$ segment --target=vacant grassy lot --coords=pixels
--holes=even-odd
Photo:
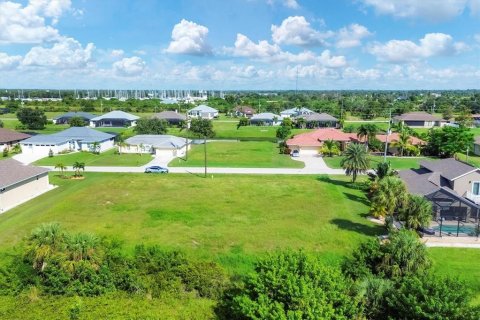
[[[390,161],[392,168],[397,170],[413,168],[419,168],[419,162],[429,158],[423,157],[417,157],[413,158],[405,157],[387,157],[387,161]],[[335,156],[333,157],[323,157],[323,158],[327,165],[331,168],[341,168],[340,164],[343,157],[341,156]],[[371,155],[370,160],[371,168],[376,168],[377,164],[384,161],[382,156],[375,156]]]
[[[293,160],[287,155],[279,154],[278,144],[266,141],[242,141],[238,142],[220,141],[218,142],[211,142],[207,143],[207,149],[208,165],[214,167],[240,167],[279,168],[304,168],[303,162]],[[172,160],[169,165],[174,166],[200,167],[204,165],[204,145],[194,145],[188,155],[188,161],[177,159]]]
[[[152,156],[144,154],[145,155],[133,154],[115,154],[115,149],[111,149],[99,154],[94,154],[90,152],[79,152],[61,155],[56,155],[53,157],[47,157],[39,160],[34,164],[44,166],[54,166],[61,163],[67,166],[72,166],[76,162],[83,162],[87,166],[141,166],[146,164],[152,160]]]

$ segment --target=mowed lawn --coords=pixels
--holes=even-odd
[[[60,155],[56,155],[52,157],[46,157],[35,162],[36,165],[45,166],[55,166],[60,163],[66,166],[72,166],[76,161],[85,163],[85,166],[142,166],[153,160],[152,155],[145,154],[141,155],[137,154],[116,154],[115,149],[111,149],[99,154],[94,154],[90,152],[78,152]]]
[[[208,166],[215,167],[234,167],[239,168],[243,167],[274,168],[303,168],[305,163],[293,160],[289,155],[281,154],[279,152],[278,144],[267,141],[240,141],[236,142],[224,141],[207,142],[207,156]],[[194,145],[188,155],[188,161],[178,158],[171,161],[169,166],[178,167],[199,167],[204,166],[204,145]]]
[[[412,158],[410,157],[387,157],[387,161],[391,163],[392,168],[397,170],[413,168],[419,168],[419,162],[423,160],[430,160],[426,157],[416,157]],[[335,156],[333,157],[323,157],[324,160],[328,167],[336,169],[341,168],[341,162],[343,158],[342,156]],[[384,157],[380,156],[376,156],[370,155],[370,165],[372,169],[376,167],[378,163],[383,162]]]

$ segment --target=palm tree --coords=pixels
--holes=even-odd
[[[93,152],[95,154],[99,154],[100,148],[100,143],[96,141],[91,144],[92,153]]]
[[[41,271],[43,271],[47,265],[47,260],[51,257],[63,247],[65,238],[65,234],[58,223],[49,223],[47,224],[42,224],[32,232],[27,241],[28,242],[27,255],[32,261],[34,269]]]
[[[103,252],[101,252],[100,240],[94,235],[87,233],[79,233],[77,234],[71,235],[66,238],[66,260],[65,264],[66,268],[72,272],[75,271],[75,268],[78,262],[88,262],[93,268],[98,269],[103,256]]]
[[[59,169],[61,172],[62,176],[64,175],[64,171],[68,168],[62,163],[57,163],[59,164],[56,164],[54,168],[57,169]]]
[[[80,175],[81,177],[80,170],[85,170],[85,163],[76,161],[73,165],[73,169],[75,170],[75,176],[79,177]]]
[[[366,150],[361,144],[354,143],[349,144],[344,153],[344,157],[341,162],[342,169],[345,169],[347,176],[352,175],[352,182],[355,182],[358,174],[361,173],[365,173],[369,168],[369,160],[368,155]]]
[[[340,154],[340,150],[337,142],[332,140],[326,140],[323,144],[321,149],[320,152],[325,155],[328,155],[330,158],[331,156]]]
[[[378,131],[378,129],[376,125],[372,124],[363,124],[358,127],[357,132],[357,136],[360,140],[365,139],[365,143],[368,150],[368,145],[371,140],[374,139]]]
[[[298,128],[302,128],[301,129],[305,128],[306,122],[305,118],[303,117],[298,117],[300,118],[296,118],[298,119],[296,120]]]
[[[401,131],[399,131],[399,137],[398,141],[393,142],[392,145],[396,147],[400,150],[400,156],[402,156],[404,155],[404,151],[409,149],[412,146],[410,142],[410,136],[408,130],[407,130],[404,128],[403,127]]]
[[[409,195],[407,203],[404,208],[401,209],[399,213],[399,220],[404,221],[407,228],[415,230],[419,229],[419,228],[428,226],[432,218],[433,211],[431,202],[427,200],[422,196],[418,195]]]
[[[404,182],[400,179],[391,175],[390,177],[386,177],[379,181],[377,188],[374,192],[371,199],[371,212],[373,216],[378,217],[392,216],[396,210],[405,206],[408,200],[408,194]]]
[[[384,178],[389,176],[393,176],[397,175],[397,171],[391,168],[391,164],[388,160],[388,162],[379,162],[377,165],[376,169],[374,169],[374,172],[368,174],[370,178],[371,181],[378,181]]]
[[[120,141],[117,143],[118,147],[118,153],[121,154],[122,154],[122,148],[126,147],[128,145],[127,143],[123,141]]]

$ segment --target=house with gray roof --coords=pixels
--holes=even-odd
[[[79,151],[102,152],[114,147],[114,135],[96,130],[86,127],[72,127],[59,132],[47,135],[36,135],[22,141],[21,140],[22,153],[27,154],[35,155],[35,158],[47,157],[51,149],[54,155],[64,151]]]
[[[480,169],[464,162],[451,158],[447,159],[424,161],[420,162],[420,168],[399,171],[399,176],[405,183],[409,192],[413,194],[422,195],[432,202],[434,210],[433,215],[434,220],[443,222],[446,221],[455,221],[454,225],[462,221],[462,224],[471,223],[475,224],[479,222],[480,206]]]
[[[271,113],[261,113],[253,115],[250,119],[250,121],[251,125],[266,126],[277,126],[281,124],[283,119],[281,116]]]
[[[87,125],[91,122],[89,121],[97,116],[86,112],[68,112],[66,113],[53,118],[53,123],[56,124],[68,124],[70,119],[74,117],[78,117],[83,119],[82,120],[86,123],[84,124]]]
[[[192,118],[212,119],[217,118],[219,114],[218,110],[203,104],[202,104],[188,111],[188,116]]]
[[[183,114],[179,113],[175,111],[162,111],[164,112],[157,113],[152,116],[152,118],[154,118],[161,119],[166,121],[171,125],[178,125],[186,121],[186,116]]]
[[[297,121],[301,118],[303,119],[307,128],[322,128],[326,127],[337,128],[339,127],[339,123],[338,119],[326,113],[311,113],[311,114],[296,116]]]
[[[90,127],[129,127],[136,126],[137,121],[140,117],[127,113],[123,111],[115,110],[100,116],[95,117],[90,120]]]
[[[50,185],[48,177],[48,169],[43,168],[30,165],[25,165],[13,159],[0,160],[0,214],[39,195],[52,189],[54,187]]]
[[[179,157],[184,156],[189,146],[186,139],[170,135],[136,135],[125,140],[125,144],[119,145],[119,153],[146,153],[158,156]]]
[[[437,116],[430,114],[426,112],[421,111],[419,112],[411,112],[396,116],[392,118],[393,123],[401,123],[410,127],[415,128],[424,128],[441,127],[447,124],[447,121]]]
[[[31,135],[11,130],[10,129],[0,128],[0,151],[4,150],[5,148],[9,148],[23,140],[27,139],[27,138],[31,137]]]
[[[290,117],[290,118],[312,114],[315,112],[305,107],[301,107],[299,108],[293,108],[287,109],[281,112],[280,115],[283,117]]]

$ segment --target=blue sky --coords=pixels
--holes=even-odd
[[[265,90],[294,88],[297,76],[299,89],[333,90],[350,89],[480,89],[480,0],[231,0],[227,1],[213,0],[52,0],[0,1],[0,88],[77,88],[186,89]]]

